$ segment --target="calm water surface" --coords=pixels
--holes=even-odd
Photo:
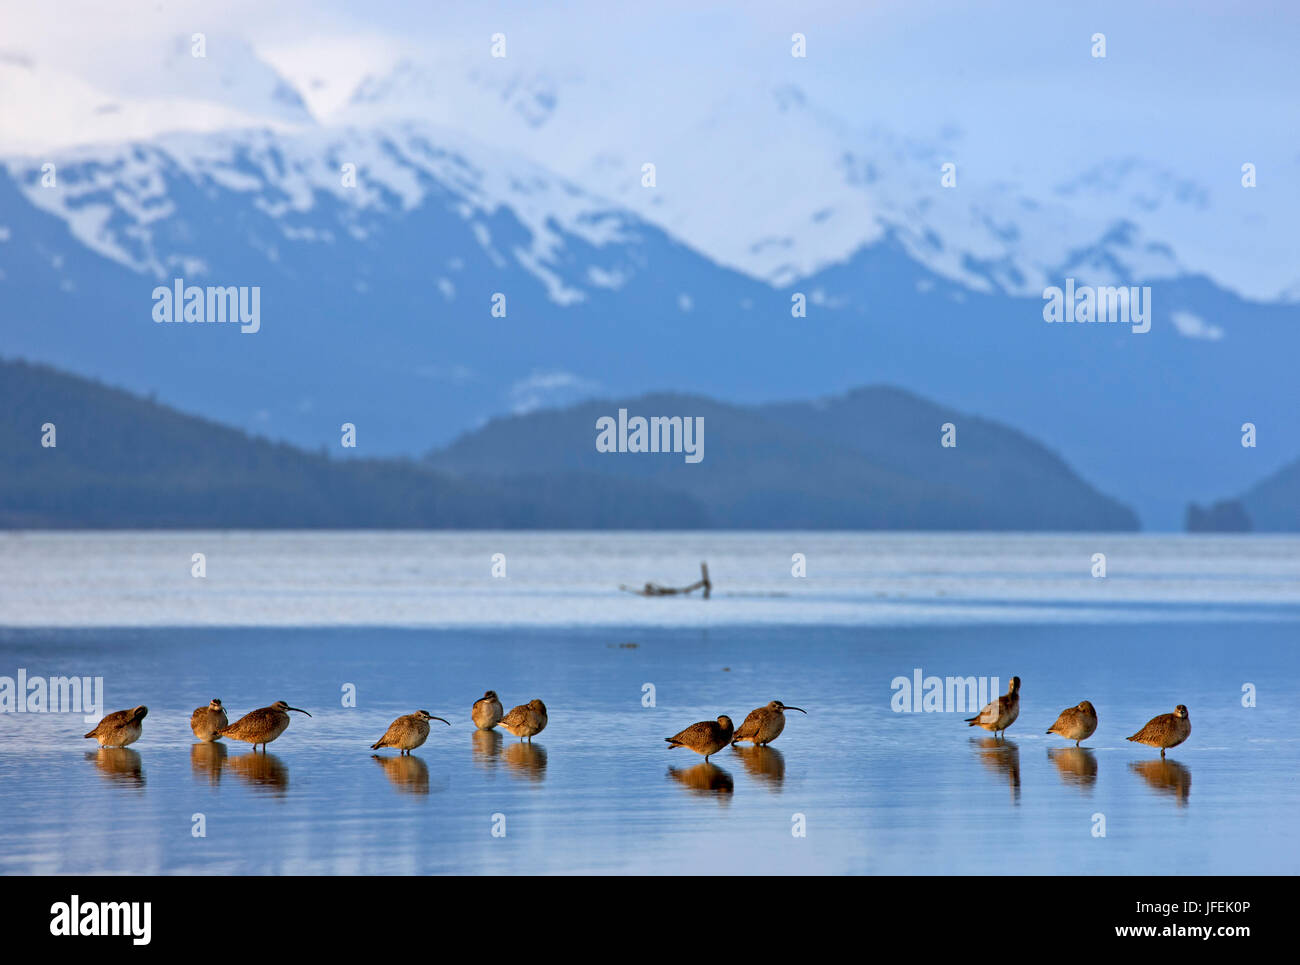
[[[144,739],[123,751],[96,751],[77,715],[27,714],[0,718],[0,870],[6,873],[180,873],[881,872],[1294,873],[1300,870],[1300,746],[1291,711],[1298,690],[1294,624],[859,629],[763,628],[437,632],[393,629],[9,631],[0,636],[0,660],[31,672],[103,675],[111,708],[147,701]],[[927,673],[1023,677],[1022,712],[1004,747],[951,713],[893,713],[890,682],[916,667]],[[805,708],[768,751],[723,751],[710,767],[686,750],[668,750],[661,739],[693,721],[727,713],[735,718],[773,697]],[[217,694],[239,713],[281,697],[306,710],[263,758],[241,744],[195,745],[187,727],[190,710]],[[550,709],[550,725],[531,745],[471,730],[468,705],[490,686],[510,705],[541,695]],[[392,717],[420,707],[450,719],[408,760],[369,751]],[[1178,701],[1190,707],[1193,736],[1166,761],[1122,738]],[[1089,750],[1075,753],[1043,733],[1061,708],[1088,696],[1102,719]],[[1244,681],[1258,686],[1258,707],[1245,710],[1238,699]],[[358,708],[340,706],[344,684],[356,685]],[[191,835],[197,813],[206,818],[206,838]],[[504,815],[505,837],[492,837],[494,815]],[[655,707],[641,705],[646,683],[655,687]],[[808,836],[791,835],[800,814]],[[1092,836],[1102,814],[1106,837]]]
[[[0,535],[0,674],[103,676],[108,710],[147,703],[144,738],[126,750],[97,751],[80,714],[0,713],[0,873],[360,873],[710,872],[908,873],[1300,873],[1300,736],[1293,722],[1300,676],[1300,540],[1285,537],[1047,536],[923,534],[61,534]],[[923,675],[1023,678],[1022,712],[1004,745],[961,721],[974,712],[895,713],[891,681]],[[736,720],[773,697],[804,708],[767,751],[725,749],[706,767],[693,752],[667,749],[662,737],[725,712]],[[307,709],[263,757],[242,744],[195,745],[187,723],[192,710],[216,695],[234,715],[279,699]],[[469,705],[489,687],[509,706],[542,697],[551,721],[531,746],[471,729]],[[395,716],[422,708],[448,719],[410,759],[368,749]],[[1179,702],[1191,708],[1192,737],[1167,758],[1123,739]],[[618,592],[618,583],[691,582],[706,558],[718,589],[712,600],[644,600]],[[1083,752],[1044,732],[1061,709],[1087,697],[1099,708],[1100,728]],[[1091,553],[1107,553],[1108,579],[1090,578]],[[191,553],[207,553],[208,579],[190,577]],[[491,553],[507,554],[508,579],[490,577]],[[808,577],[791,577],[791,553],[806,554]],[[1257,707],[1241,705],[1246,684],[1257,690]]]

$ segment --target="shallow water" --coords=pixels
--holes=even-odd
[[[150,709],[141,741],[123,751],[97,752],[79,714],[0,714],[0,867],[3,873],[382,873],[691,872],[930,873],[1300,873],[1300,739],[1292,720],[1300,673],[1293,613],[1289,619],[890,627],[770,626],[430,630],[387,628],[8,629],[0,632],[0,674],[104,676],[109,711],[144,701]],[[895,713],[891,680],[925,674],[1022,677],[1022,711],[1004,746],[961,721],[971,713]],[[736,719],[773,697],[804,708],[767,752],[724,750],[707,767],[689,750],[668,750],[662,738],[697,720],[727,713]],[[189,712],[214,695],[236,714],[281,698],[316,715],[297,716],[264,758],[241,744],[196,746],[188,729]],[[508,706],[541,696],[551,721],[532,746],[473,732],[468,706],[490,686]],[[419,708],[449,718],[410,759],[368,749],[392,718]],[[1158,752],[1122,739],[1178,702],[1189,705],[1193,735],[1161,765]],[[1061,709],[1086,697],[1097,706],[1101,725],[1082,753],[1043,733]],[[1241,706],[1246,683],[1258,689],[1258,707]],[[356,685],[357,708],[341,706],[347,684]],[[654,685],[654,707],[643,706],[644,684]],[[807,837],[791,835],[802,814]],[[191,834],[201,813],[207,836]]]

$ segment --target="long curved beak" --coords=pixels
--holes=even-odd
[[[787,705],[783,705],[783,710],[793,710],[798,711],[806,715],[807,713],[806,711],[800,708]]]
[[[439,720],[451,726],[450,722],[443,718],[431,715],[431,719]]]
[[[287,707],[287,710],[299,712],[311,717],[312,715],[304,710],[297,708],[291,707]]]

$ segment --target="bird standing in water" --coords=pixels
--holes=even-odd
[[[95,738],[101,747],[124,747],[138,740],[142,732],[141,722],[148,713],[148,708],[142,705],[131,709],[114,712],[102,718],[93,730],[85,734],[83,738]]]
[[[977,716],[966,720],[970,726],[979,726],[994,733],[996,738],[999,731],[1003,732],[1018,718],[1020,680],[1019,676],[1012,676],[1007,694],[999,697],[985,706]]]
[[[527,738],[531,743],[531,737],[542,731],[547,725],[547,711],[543,701],[535,698],[525,705],[517,706],[499,720],[500,725],[513,735],[522,739]]]
[[[304,710],[292,707],[282,700],[268,707],[257,709],[248,713],[231,725],[220,730],[219,735],[253,744],[254,752],[260,743],[265,751],[266,744],[278,738],[289,725],[288,711],[293,711],[312,716]]]
[[[393,721],[379,741],[371,745],[371,749],[390,747],[399,749],[402,754],[409,754],[411,750],[422,745],[427,739],[430,729],[428,721],[435,719],[450,725],[450,721],[435,716],[424,710],[419,710],[414,713],[402,716]]]
[[[1137,733],[1127,738],[1127,740],[1159,748],[1163,759],[1166,749],[1179,745],[1187,739],[1191,731],[1191,724],[1186,706],[1179,704],[1173,713],[1160,715],[1152,719]]]
[[[1055,733],[1067,739],[1075,739],[1077,748],[1080,741],[1089,737],[1096,731],[1098,720],[1096,712],[1090,701],[1084,700],[1074,707],[1068,708],[1062,711],[1055,722],[1045,733],[1050,734]]]
[[[709,756],[729,745],[734,731],[733,721],[723,714],[714,721],[704,721],[695,723],[671,737],[663,739],[670,744],[669,749],[685,747],[703,755],[707,763]]]
[[[191,727],[194,734],[200,741],[213,742],[219,738],[221,730],[229,725],[228,718],[220,699],[213,698],[206,707],[197,708],[193,713],[191,719]]]
[[[479,730],[485,730],[493,728],[503,719],[503,707],[496,693],[489,689],[483,696],[472,705],[472,721]]]
[[[733,745],[741,741],[749,740],[756,745],[767,745],[783,732],[785,724],[784,710],[792,710],[807,714],[800,708],[784,705],[780,700],[773,700],[768,704],[750,712],[740,727],[734,731],[731,741]]]

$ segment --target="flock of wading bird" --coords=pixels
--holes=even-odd
[[[1166,749],[1181,745],[1192,732],[1187,707],[1179,703],[1173,713],[1156,716],[1127,740],[1160,749],[1160,754],[1164,759]],[[1021,682],[1019,676],[1013,676],[1007,693],[988,703],[977,716],[965,720],[971,726],[979,726],[994,733],[995,738],[1018,718],[1020,701],[1019,694]],[[1064,709],[1046,733],[1055,734],[1076,742],[1076,747],[1084,740],[1092,736],[1098,725],[1098,717],[1092,702],[1085,700],[1074,707]]]
[[[785,729],[784,710],[807,712],[775,700],[751,712],[738,730],[727,715],[716,720],[699,722],[666,739],[670,748],[686,747],[708,757],[730,744],[746,740],[765,747]],[[192,713],[190,725],[199,741],[212,742],[224,737],[253,744],[254,753],[260,743],[263,750],[290,726],[289,711],[312,715],[283,701],[251,711],[231,725],[221,700],[215,698]],[[546,705],[538,698],[505,712],[496,692],[489,690],[471,707],[471,717],[478,730],[490,730],[498,725],[522,740],[529,740],[546,728],[548,720]],[[421,710],[396,718],[371,749],[394,748],[404,755],[426,743],[432,719],[451,725],[450,721]],[[148,708],[143,705],[106,715],[85,737],[96,739],[101,747],[124,747],[139,740]]]

